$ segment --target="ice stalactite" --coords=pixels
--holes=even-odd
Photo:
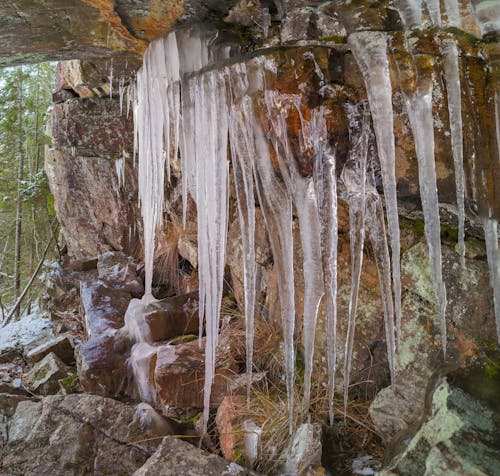
[[[465,265],[465,244],[464,239],[465,229],[465,176],[463,160],[463,138],[462,115],[461,92],[458,50],[456,44],[453,40],[444,41],[443,50],[443,55],[445,76],[447,91],[449,118],[454,165],[458,216],[458,245],[462,269]]]
[[[405,25],[409,28],[417,28],[421,26],[422,22],[422,0],[397,0],[396,7]]]
[[[440,27],[441,25],[441,17],[440,4],[440,0],[424,0],[424,2],[426,6],[429,13],[429,16],[434,27]]]
[[[122,151],[119,157],[119,158],[115,160],[115,168],[117,179],[117,193],[119,194],[120,190],[121,190],[125,183],[125,159]]]
[[[495,105],[496,136],[498,151],[498,161],[500,165],[500,85],[499,87],[495,92],[495,99],[494,97]]]
[[[119,81],[119,99],[120,115],[124,114],[123,113],[123,109],[125,94],[126,91],[125,80],[124,78],[120,78]]]
[[[338,246],[337,186],[335,150],[328,146],[328,134],[325,117],[325,111],[322,107],[313,109],[311,119],[311,141],[314,152],[314,160],[313,177],[320,223],[321,258],[323,271],[323,281],[326,317],[327,358],[328,370],[328,386],[329,418],[330,424],[333,424],[334,412],[333,406],[334,402],[335,381],[337,357],[337,268]]]
[[[303,257],[304,292],[303,331],[305,367],[304,384],[304,395],[305,409],[309,409],[315,334],[319,307],[323,294],[323,278],[320,236],[320,225],[314,185],[312,177],[303,177],[297,168],[296,162],[288,136],[286,119],[291,108],[295,108],[301,119],[301,131],[299,139],[301,153],[313,155],[314,151],[311,139],[311,124],[301,116],[301,95],[282,94],[277,91],[267,90],[265,96],[269,119],[272,127],[271,140],[280,166],[281,174],[294,202],[299,221],[299,228]]]
[[[290,433],[293,428],[293,418],[294,402],[295,350],[294,346],[295,314],[294,271],[293,263],[292,202],[291,196],[285,185],[276,175],[271,161],[268,141],[265,136],[254,114],[250,108],[247,112],[247,125],[252,127],[255,143],[255,169],[254,173],[257,193],[268,233],[277,274],[284,343],[283,349],[285,364],[285,374],[288,399],[289,427]]]
[[[205,355],[204,412],[204,431],[208,422],[212,384],[214,379],[216,350],[218,341],[224,274],[228,219],[228,172],[229,166],[227,154],[228,142],[228,119],[227,96],[224,73],[217,71],[211,71],[195,77],[191,80],[195,83],[193,88],[195,111],[194,130],[187,132],[194,138],[196,163],[198,238],[198,261],[200,308],[200,330],[204,317],[206,334]]]
[[[442,344],[443,355],[446,355],[447,334],[446,329],[446,292],[442,274],[442,261],[440,235],[440,227],[439,204],[437,189],[437,183],[434,152],[434,131],[432,111],[432,77],[425,81],[421,81],[416,90],[405,96],[407,110],[414,139],[418,165],[420,193],[424,218],[424,229],[429,251],[429,263],[437,301],[441,326]]]
[[[248,88],[248,79],[245,64],[236,64],[231,69],[230,77],[233,96],[239,100],[232,103],[230,113],[229,126],[232,164],[236,191],[243,252],[244,288],[244,302],[246,341],[247,404],[250,402],[250,392],[252,379],[253,359],[254,325],[256,282],[255,239],[255,221],[254,172],[254,158],[256,154],[253,130],[248,121],[252,119],[252,109],[251,98],[246,95]]]
[[[401,331],[401,288],[400,265],[400,237],[395,168],[395,150],[394,127],[392,100],[392,91],[387,54],[387,37],[381,32],[358,32],[350,35],[348,42],[364,77],[376,138],[382,176],[388,226],[391,244],[392,258],[392,271],[395,315],[396,316],[397,342],[399,347]]]
[[[445,0],[444,4],[447,17],[447,26],[452,27],[461,28],[461,20],[459,7],[458,0]]]
[[[349,305],[348,327],[345,347],[344,366],[344,405],[345,415],[347,410],[348,394],[352,361],[359,290],[363,259],[365,234],[366,192],[366,181],[369,132],[367,121],[362,121],[361,128],[355,126],[356,118],[350,113],[350,124],[351,142],[349,156],[341,174],[341,179],[345,187],[346,198],[349,206],[349,225],[351,268],[351,287]],[[356,130],[360,131],[355,137],[354,133]]]
[[[163,215],[165,182],[165,171],[169,177],[170,163],[168,159],[172,156],[171,131],[179,131],[180,112],[176,107],[180,100],[173,97],[179,94],[178,82],[179,78],[179,64],[175,33],[171,33],[168,37],[153,42],[146,52],[143,67],[137,72],[136,89],[136,102],[134,106],[134,121],[136,144],[138,155],[139,200],[144,227],[145,300],[152,299],[152,285],[155,239],[156,229],[163,223]]]
[[[500,344],[500,252],[498,242],[499,238],[498,229],[498,222],[494,219],[484,219],[483,226],[485,237],[488,264],[490,275],[490,283],[493,290],[494,305],[497,334],[499,342]]]

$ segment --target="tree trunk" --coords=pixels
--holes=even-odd
[[[18,159],[17,190],[16,215],[15,230],[15,259],[14,276],[15,302],[19,298],[21,286],[21,255],[22,211],[22,196],[21,192],[22,188],[22,183],[24,172],[24,161],[23,106],[23,81],[21,76],[19,80],[18,89]],[[19,308],[16,309],[16,318],[19,318]]]

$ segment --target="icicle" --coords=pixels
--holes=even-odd
[[[252,119],[251,110],[252,106],[250,98],[245,95],[248,88],[248,81],[245,64],[232,67],[231,76],[233,93],[240,101],[239,107],[233,103],[230,113],[229,128],[233,169],[237,199],[243,250],[244,290],[246,341],[247,402],[250,403],[250,392],[252,379],[253,357],[254,323],[256,278],[255,249],[255,205],[253,176],[254,170],[253,161],[256,154],[252,127],[247,121]]]
[[[442,274],[442,264],[440,234],[440,222],[434,152],[434,135],[432,111],[432,81],[428,80],[427,84],[423,85],[414,92],[406,96],[407,109],[414,138],[418,164],[420,193],[425,225],[425,233],[429,250],[429,262],[437,300],[441,326],[443,355],[446,356],[446,349],[447,337],[445,316],[446,312],[446,292]]]
[[[115,160],[115,168],[117,176],[117,192],[119,195],[119,193],[122,187],[123,188],[125,181],[125,161],[124,157],[123,152],[121,152],[119,158]]]
[[[463,141],[462,118],[460,77],[457,46],[453,40],[444,41],[443,49],[444,67],[447,90],[449,117],[454,165],[456,189],[456,194],[458,214],[458,245],[462,270],[465,266],[465,244],[464,240],[465,214],[465,207],[464,203],[465,195],[465,177],[463,161]]]
[[[334,411],[333,407],[334,401],[335,381],[337,354],[337,345],[336,341],[337,327],[337,270],[338,236],[337,197],[336,170],[336,160],[334,152],[327,146],[327,133],[324,109],[320,108],[312,110],[311,127],[312,146],[315,152],[314,161],[313,177],[320,220],[321,254],[323,273],[323,284],[325,293],[328,379],[329,421],[333,425]]]
[[[228,219],[228,163],[227,159],[228,131],[228,113],[226,99],[225,79],[222,73],[211,71],[195,78],[194,98],[195,112],[194,136],[195,140],[198,217],[198,262],[200,297],[200,323],[205,318],[206,339],[205,352],[204,415],[204,431],[206,432],[209,414],[211,390],[215,371],[215,361],[219,332],[219,326],[223,286]]]
[[[425,3],[428,11],[431,22],[434,27],[440,27],[441,25],[440,0],[424,0]]]
[[[394,299],[398,348],[401,334],[401,289],[400,266],[400,236],[397,199],[395,168],[395,150],[392,99],[392,92],[387,55],[387,39],[383,33],[375,32],[358,32],[350,35],[348,42],[364,77],[377,141],[377,146],[381,169],[392,254],[392,268]]]
[[[474,16],[477,24],[481,31],[482,35],[486,35],[490,33],[496,33],[500,31],[500,3],[494,0],[472,0],[471,3]]]
[[[323,284],[319,217],[314,188],[312,178],[302,177],[296,166],[296,160],[292,153],[288,137],[286,119],[290,108],[295,107],[301,118],[301,130],[299,140],[302,154],[313,154],[313,149],[311,141],[311,128],[309,122],[305,121],[301,114],[301,97],[297,95],[289,95],[281,94],[276,91],[265,91],[265,98],[269,117],[272,127],[272,141],[279,163],[282,176],[288,189],[292,196],[298,216],[303,258],[304,292],[304,303],[303,322],[305,373],[304,378],[304,400],[306,411],[309,410],[312,370],[316,324],[320,301],[323,295]]]
[[[143,66],[137,74],[136,89],[136,102],[134,106],[134,140],[139,159],[139,200],[144,226],[145,295],[152,299],[152,285],[155,238],[156,228],[162,225],[163,217],[165,174],[166,167],[168,179],[170,172],[170,156],[176,153],[175,146],[171,146],[171,131],[179,129],[178,123],[180,119],[178,100],[174,100],[173,95],[180,93],[175,84],[179,81],[179,63],[175,33],[171,33],[168,37],[153,42],[146,52]],[[166,51],[169,55],[167,62]]]
[[[341,178],[345,186],[349,208],[349,226],[351,265],[351,288],[349,304],[349,313],[344,362],[344,411],[347,415],[348,393],[353,351],[359,289],[363,258],[365,231],[366,194],[366,178],[368,145],[369,133],[367,121],[362,122],[358,138],[353,135],[357,124],[357,118],[351,113],[349,118],[350,122],[351,143],[349,157],[342,171]]]
[[[500,165],[500,88],[495,91],[495,108],[496,130],[496,136],[498,151],[498,160]]]
[[[125,80],[124,78],[120,78],[119,81],[119,99],[120,115],[124,114],[123,113],[123,107],[125,92],[126,88],[125,87]]]
[[[461,28],[461,20],[459,7],[458,0],[445,0],[445,8],[447,16],[447,26],[452,27]]]
[[[268,232],[278,279],[279,296],[283,326],[285,370],[288,400],[289,428],[290,434],[293,429],[293,418],[294,401],[293,396],[295,368],[294,334],[295,324],[294,275],[293,261],[292,204],[290,194],[282,182],[276,177],[269,154],[268,143],[258,123],[254,120],[249,124],[254,124],[254,134],[256,147],[255,166],[255,178],[259,201],[262,209]]]
[[[497,334],[499,342],[500,344],[500,252],[498,242],[498,224],[497,220],[491,219],[485,219],[483,222],[487,255],[487,259],[490,273],[490,283],[493,290],[494,305]]]
[[[113,91],[113,58],[111,58],[109,74],[109,98],[112,99]]]
[[[422,23],[422,0],[397,0],[396,7],[405,25],[409,28],[417,28],[421,27]]]
[[[157,347],[145,342],[140,342],[133,345],[128,363],[134,376],[134,380],[141,400],[149,403],[154,404],[156,399],[156,390],[154,385],[151,385],[151,363],[154,357],[157,353]]]

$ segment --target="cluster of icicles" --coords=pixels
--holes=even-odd
[[[229,58],[230,50],[210,48],[208,35],[176,32],[150,44],[135,85],[135,149],[138,154],[139,193],[144,227],[146,289],[143,303],[151,302],[155,232],[162,224],[165,187],[170,179],[170,160],[181,160],[184,220],[188,194],[197,202],[200,335],[204,326],[206,334],[205,360],[204,419],[206,429],[218,341],[228,223],[229,171],[232,163],[243,247],[248,389],[251,383],[256,282],[255,247],[255,204],[257,199],[264,216],[277,272],[283,329],[285,368],[289,413],[293,413],[293,387],[295,366],[294,341],[296,315],[294,291],[292,213],[295,208],[299,221],[305,287],[303,331],[305,360],[304,405],[309,408],[315,332],[320,301],[325,300],[328,374],[328,396],[332,421],[337,357],[337,197],[348,202],[349,211],[352,276],[348,328],[344,362],[344,398],[347,403],[365,235],[370,238],[378,269],[391,378],[395,382],[396,352],[401,333],[400,243],[396,187],[392,92],[387,55],[387,38],[383,33],[365,32],[350,35],[349,44],[365,79],[378,154],[369,149],[373,143],[368,107],[348,106],[352,146],[337,185],[336,150],[328,139],[325,108],[317,107],[305,118],[302,95],[280,93],[266,88],[266,75],[276,73],[276,64],[264,57],[256,57],[246,62],[209,70],[210,63]],[[418,158],[420,185],[430,266],[441,320],[444,353],[446,349],[446,296],[441,267],[440,223],[435,170],[432,112],[432,81],[405,98]],[[462,266],[465,262],[464,231],[464,183],[460,91],[457,46],[450,41],[443,49],[450,115],[452,148],[456,170],[457,206],[459,213],[459,244]],[[484,223],[491,279],[494,288],[497,323],[500,332],[500,283],[497,221],[488,218]],[[287,133],[287,116],[293,108],[300,118],[299,144],[303,153],[312,154],[314,164],[312,177],[304,177],[298,171]],[[373,157],[377,154],[379,158],[385,199],[378,194],[375,186]],[[259,93],[268,123],[264,132],[253,102]],[[271,146],[279,163],[281,178],[276,175],[270,156]],[[387,218],[389,242],[386,237],[385,218]]]

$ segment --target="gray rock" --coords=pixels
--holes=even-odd
[[[409,441],[402,452],[393,458],[389,466],[379,473],[382,476],[396,475],[405,476],[484,475],[500,475],[500,432],[498,415],[482,402],[444,379],[437,386],[432,396],[432,401],[429,415],[413,437],[403,432],[396,437],[392,445]]]
[[[46,341],[28,352],[26,356],[29,362],[33,364],[41,360],[50,353],[53,353],[66,364],[72,364],[74,361],[74,343],[71,334],[67,333]]]
[[[220,457],[206,452],[179,439],[168,435],[162,442],[159,448],[149,460],[139,469],[134,474],[134,476],[233,476],[250,474],[246,469],[232,462],[227,461]]]
[[[284,476],[305,476],[309,473],[310,469],[321,466],[322,447],[321,442],[322,431],[320,424],[313,424],[307,423],[299,426],[296,431],[289,445],[284,451],[280,458],[284,461],[284,468],[280,474]]]
[[[75,395],[46,397],[38,402],[21,401],[10,421],[8,442],[3,458],[0,462],[0,475],[37,475],[48,474],[56,476],[99,475],[111,474],[122,475],[131,474],[142,465],[155,450],[162,438],[173,431],[172,427],[166,423],[162,425],[150,424],[147,420],[136,415],[136,407],[110,399],[93,395]],[[163,419],[160,415],[155,414],[154,420]],[[136,424],[140,420],[142,424]]]
[[[41,361],[36,363],[30,371],[26,375],[25,380],[25,384],[28,389],[35,394],[46,395],[55,393],[59,391],[59,380],[64,378],[71,374],[70,368],[63,363],[54,353],[48,353]]]
[[[440,324],[436,309],[433,285],[429,268],[427,246],[421,242],[407,250],[402,257],[402,282],[404,287],[402,333],[396,368],[396,389],[388,388],[383,389],[377,394],[370,407],[370,415],[378,431],[388,442],[397,432],[412,426],[422,415],[424,406],[426,390],[434,375],[443,365],[441,350]],[[448,321],[447,365],[464,365],[475,353],[480,358],[480,350],[484,342],[494,342],[496,338],[488,280],[488,274],[485,261],[466,259],[466,267],[462,272],[458,268],[457,256],[449,247],[443,246],[443,273],[447,291],[448,306],[447,315],[451,317]]]

